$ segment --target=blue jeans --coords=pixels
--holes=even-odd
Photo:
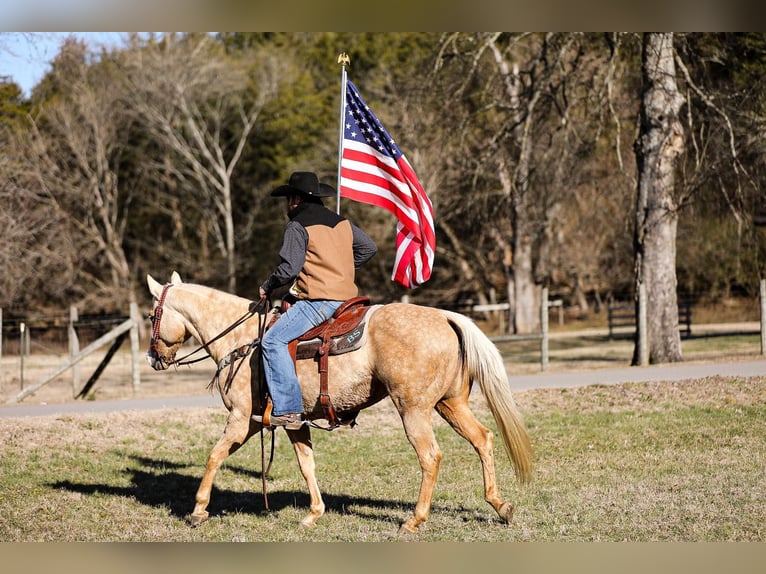
[[[302,395],[292,358],[288,350],[288,343],[304,334],[310,329],[329,319],[342,302],[329,300],[301,300],[296,301],[265,333],[262,342],[262,352],[265,376],[273,404],[273,415],[277,416],[292,413],[303,413]]]

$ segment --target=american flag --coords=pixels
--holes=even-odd
[[[346,109],[344,115],[344,127],[343,148],[340,167],[340,195],[349,199],[385,208],[397,217],[396,256],[392,276],[393,280],[408,288],[414,288],[426,282],[431,276],[435,250],[435,239],[432,204],[407,159],[378,119],[365,103],[353,83],[346,81]]]

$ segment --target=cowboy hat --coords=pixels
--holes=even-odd
[[[271,197],[285,197],[297,193],[299,193],[314,197],[330,197],[336,195],[336,190],[330,186],[319,182],[317,175],[312,172],[293,172],[289,179],[288,184],[279,186],[271,192]]]

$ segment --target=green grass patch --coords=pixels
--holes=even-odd
[[[225,412],[213,408],[0,420],[3,448],[0,454],[0,539],[7,541],[394,541],[399,524],[410,515],[417,496],[420,474],[416,458],[391,407],[383,405],[359,416],[359,427],[330,432],[313,431],[318,477],[328,511],[313,530],[298,525],[308,510],[308,493],[285,433],[277,431],[274,463],[267,483],[270,510],[266,510],[261,489],[261,445],[257,436],[226,461],[216,480],[210,505],[211,519],[198,528],[190,528],[183,518],[191,511],[207,455],[225,425]],[[483,498],[480,463],[472,448],[445,425],[437,421],[436,434],[444,455],[435,491],[431,517],[415,538],[422,541],[764,541],[766,532],[766,378],[735,379],[716,377],[703,380],[527,391],[518,395],[536,453],[533,483],[520,487],[498,441],[495,449],[500,492],[517,507],[514,524],[504,525]],[[495,428],[480,396],[472,400],[483,422]]]

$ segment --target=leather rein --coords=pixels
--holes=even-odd
[[[212,356],[209,349],[210,344],[224,336],[257,313],[253,311],[249,311],[209,341],[202,342],[200,346],[179,359],[168,360],[159,352],[158,345],[161,319],[163,314],[165,301],[168,291],[173,284],[169,283],[164,286],[157,305],[149,316],[152,323],[152,333],[150,339],[149,352],[153,354],[156,360],[167,366],[176,365],[186,365],[198,362]],[[275,445],[272,432],[272,439],[268,466],[265,459],[264,427],[260,429],[261,447],[262,481],[262,489],[266,510],[269,506],[266,485],[266,479],[269,473],[273,461]],[[186,360],[203,349],[208,355],[192,360]],[[256,306],[256,310],[261,307],[268,304],[268,298],[263,298]],[[259,341],[262,336],[265,325],[265,319],[259,329]],[[262,381],[263,374],[259,372]]]
[[[152,324],[152,332],[150,338],[149,351],[155,359],[167,367],[172,366],[180,366],[192,364],[212,357],[209,349],[209,345],[226,335],[256,314],[254,311],[249,311],[234,322],[221,332],[207,342],[203,342],[195,349],[180,358],[169,360],[159,352],[158,346],[161,320],[164,310],[165,299],[169,290],[173,285],[172,282],[164,285],[157,305],[153,311],[148,317]],[[201,357],[191,360],[187,359],[203,350],[206,352],[206,356]]]

